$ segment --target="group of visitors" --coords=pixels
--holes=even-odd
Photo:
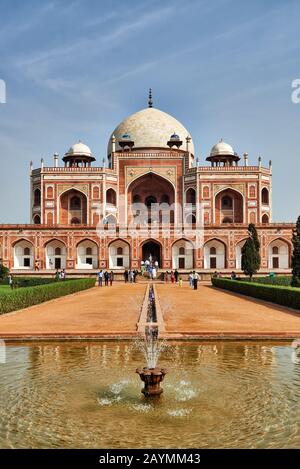
[[[169,283],[169,280],[172,284],[176,283],[177,284],[179,280],[179,274],[177,270],[177,268],[175,271],[171,271],[171,272],[166,271],[164,274],[164,279],[165,283]]]
[[[195,271],[191,271],[189,275],[189,284],[191,289],[197,290],[198,288],[199,274]]]
[[[65,269],[59,270],[57,268],[55,275],[55,280],[65,280],[66,278],[66,274]]]
[[[141,272],[142,276],[148,275],[146,276],[151,279],[156,279],[159,266],[158,261],[152,259],[151,254],[148,259],[146,261],[142,261],[141,264]]]
[[[105,286],[112,286],[114,278],[114,274],[112,270],[109,272],[106,270],[100,270],[97,275],[98,285],[100,287],[104,286],[103,285],[103,281]]]
[[[125,283],[136,283],[137,276],[138,274],[138,270],[134,269],[130,269],[130,270],[125,269],[124,274],[124,279]]]

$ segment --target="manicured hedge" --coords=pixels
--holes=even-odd
[[[28,287],[47,284],[52,283],[56,281],[55,278],[49,278],[29,277],[14,277],[14,284],[18,287]],[[8,285],[9,282],[7,277],[6,279],[1,281],[0,284],[3,285]]]
[[[0,314],[1,314],[21,309],[37,304],[53,299],[73,293],[93,287],[95,284],[95,278],[88,278],[86,279],[66,280],[55,282],[50,284],[24,288],[14,290],[0,293]]]
[[[295,288],[282,286],[266,285],[256,283],[256,278],[253,282],[249,282],[241,280],[234,280],[222,278],[212,278],[212,284],[216,287],[253,297],[296,309],[300,309],[300,288]]]
[[[292,278],[291,276],[277,276],[271,277],[267,276],[269,277],[256,277],[253,279],[255,283],[272,285],[287,286],[291,286],[291,282]],[[248,281],[248,278],[244,280]]]

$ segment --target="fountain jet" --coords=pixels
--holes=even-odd
[[[160,384],[167,372],[166,369],[157,367],[157,363],[160,352],[159,339],[159,329],[157,323],[157,319],[155,303],[155,296],[153,286],[150,284],[149,291],[147,318],[148,323],[145,327],[144,347],[147,366],[143,368],[137,368],[135,372],[139,374],[140,378],[144,383],[144,387],[141,391],[145,397],[159,397],[163,390],[160,386]]]

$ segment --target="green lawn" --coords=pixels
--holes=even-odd
[[[4,292],[8,292],[10,290],[10,286],[8,285],[0,285],[0,293]]]

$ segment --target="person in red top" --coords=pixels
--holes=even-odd
[[[174,284],[175,276],[173,271],[171,271],[171,283]]]

